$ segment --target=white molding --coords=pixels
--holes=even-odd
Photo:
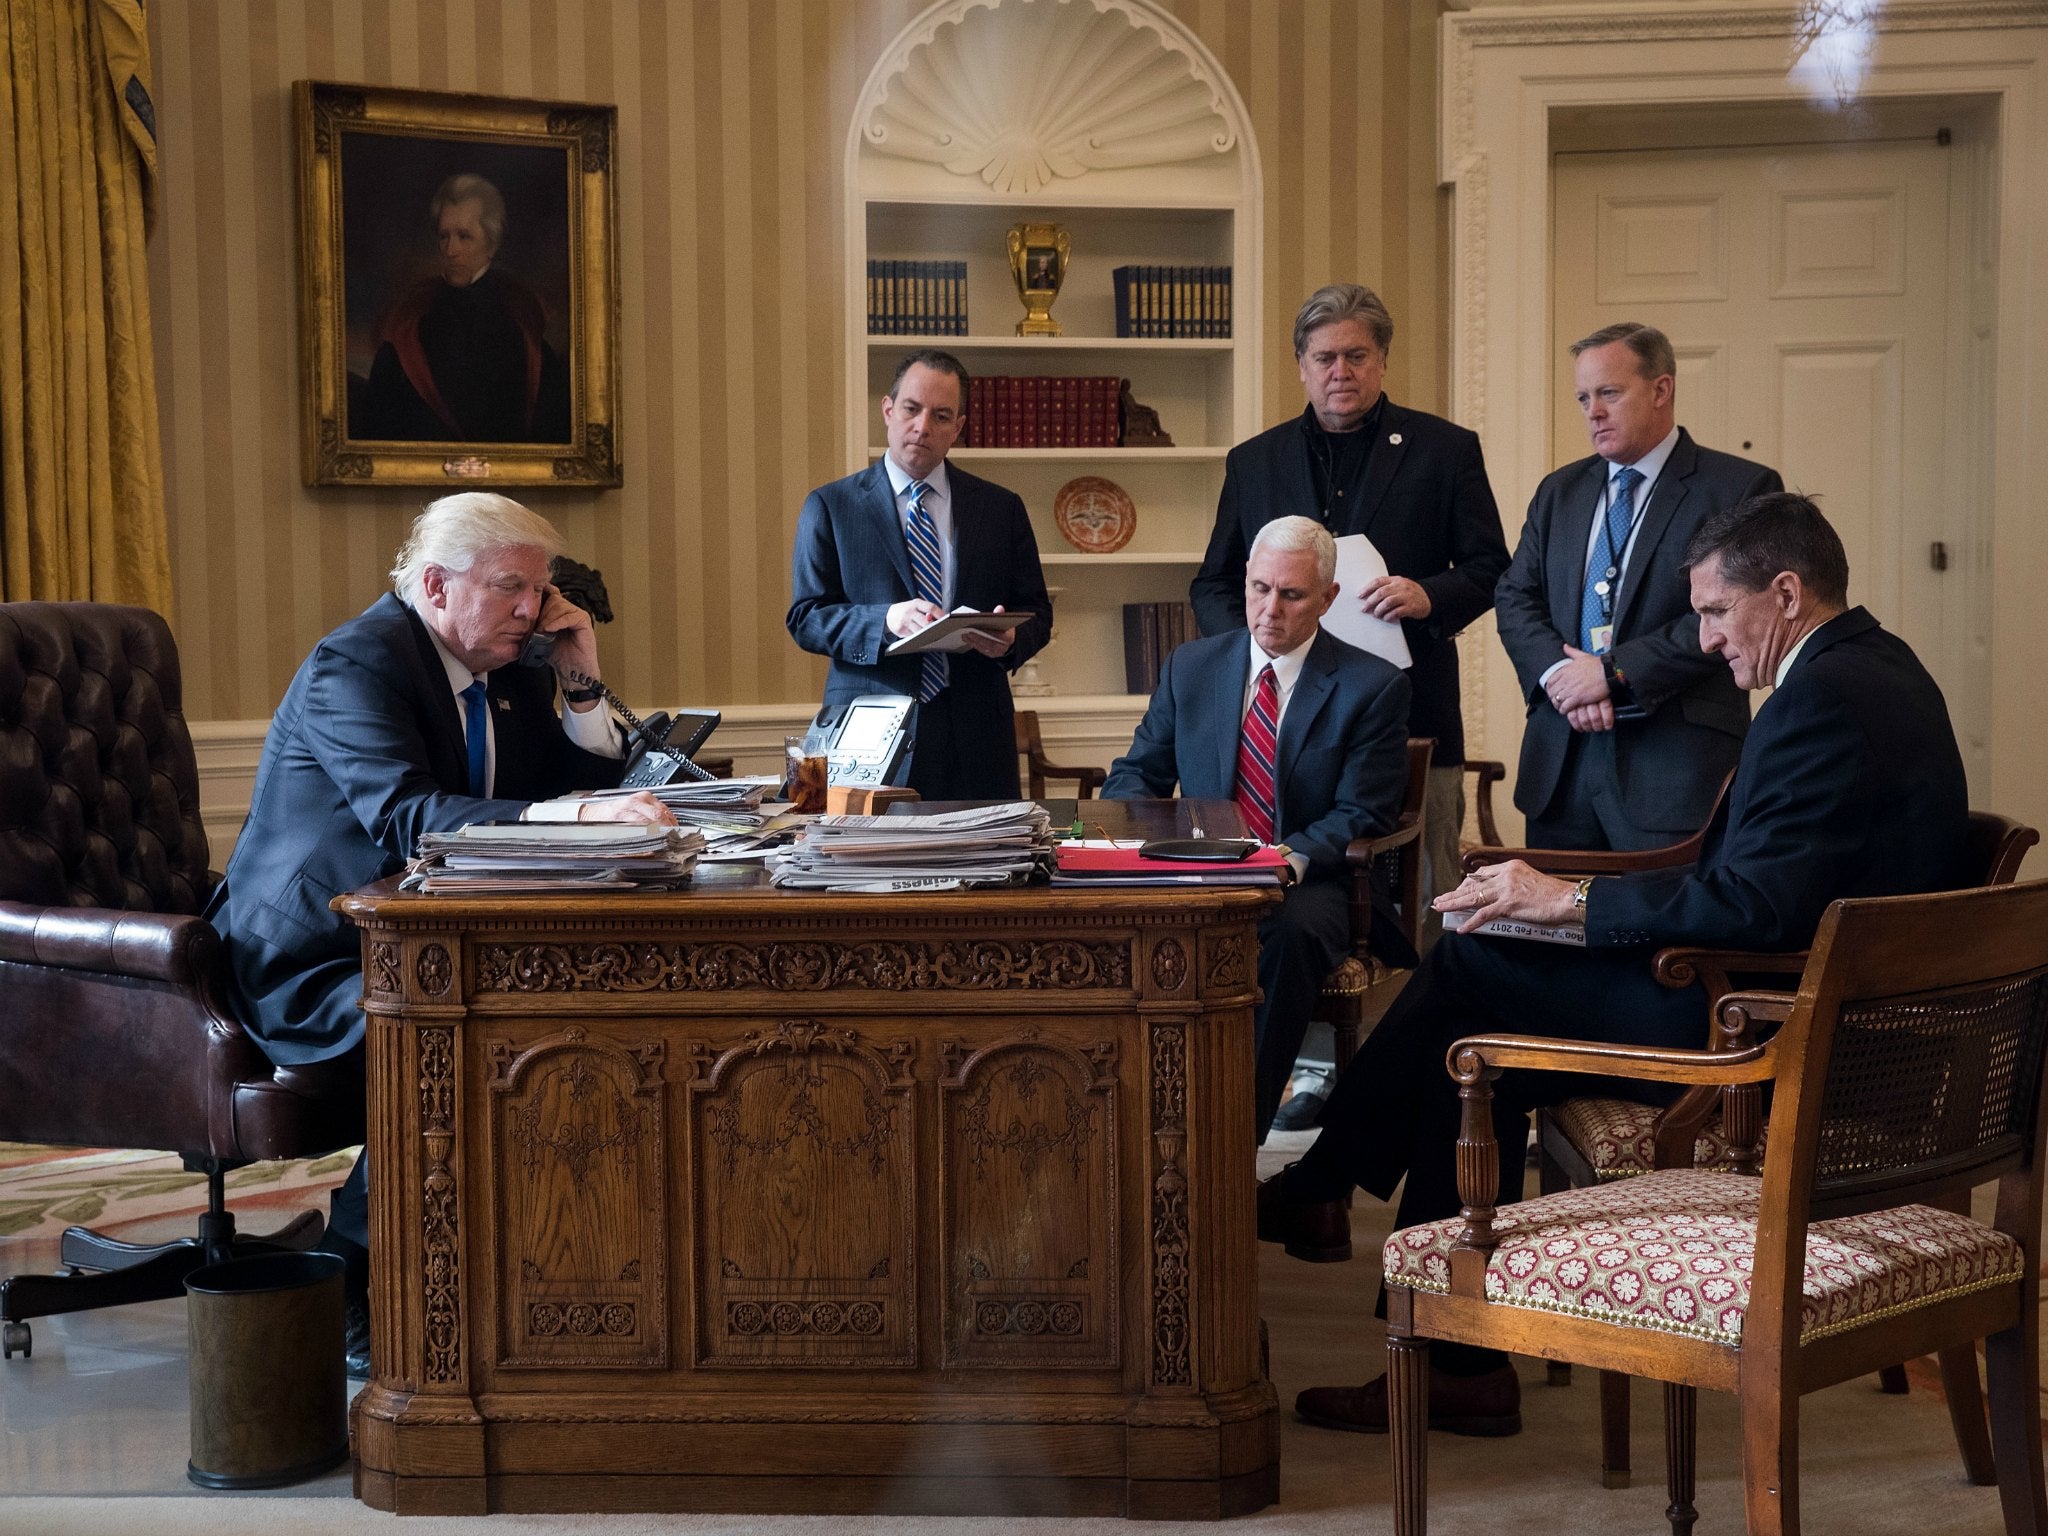
[[[853,117],[863,144],[870,152],[938,165],[955,176],[976,178],[994,195],[1036,197],[1094,171],[1172,164],[1228,153],[1240,139],[1227,78],[1197,39],[1172,19],[1135,0],[949,0],[918,17],[897,36],[869,76]]]
[[[1451,398],[1454,417],[1485,434],[1489,469],[1510,528],[1550,464],[1554,379],[1550,325],[1551,138],[1554,113],[1604,107],[1737,104],[1778,109],[1806,101],[1808,92],[1788,74],[1800,7],[1676,2],[1619,6],[1491,7],[1445,15],[1440,22],[1439,173],[1453,195]],[[1996,375],[1987,522],[1993,550],[1992,640],[1986,651],[1992,723],[1989,784],[1976,786],[1978,802],[2035,823],[2048,816],[2048,779],[2036,766],[2048,755],[2048,722],[2032,704],[2029,680],[2048,669],[2048,621],[2031,595],[2032,574],[2048,567],[2048,436],[2032,429],[2048,407],[2048,275],[2048,193],[2038,169],[2048,158],[2048,4],[2041,0],[1897,0],[1872,14],[1876,33],[1859,93],[1864,99],[1988,104],[1993,131],[1988,197],[1995,212]],[[1498,645],[1474,635],[1466,652],[1485,651],[1465,677],[1467,733],[1473,754],[1515,760],[1524,701]]]

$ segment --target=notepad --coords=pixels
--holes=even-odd
[[[991,613],[960,607],[912,635],[892,643],[884,653],[890,656],[919,653],[927,651],[960,652],[969,648],[964,635],[971,629],[989,633],[1001,633],[1013,630],[1036,616],[1030,611]]]

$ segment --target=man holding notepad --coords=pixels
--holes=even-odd
[[[803,505],[794,547],[789,632],[802,649],[830,658],[824,701],[829,706],[874,693],[904,694],[916,700],[905,782],[926,800],[1015,799],[1020,791],[1008,674],[1046,645],[1053,614],[1026,510],[1019,496],[945,462],[964,425],[968,374],[957,358],[939,349],[920,349],[904,356],[881,406],[888,446],[880,463],[813,491]],[[959,627],[936,645],[904,647],[900,644],[962,609],[985,614],[1029,615],[1021,624]]]

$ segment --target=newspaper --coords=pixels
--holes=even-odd
[[[642,823],[539,823],[474,823],[451,833],[423,833],[401,882],[401,888],[430,894],[601,891],[672,888],[689,882],[706,840],[695,827],[668,828]]]
[[[1023,883],[1049,871],[1053,854],[1050,816],[1036,803],[1022,801],[957,811],[879,816],[820,816],[804,826],[791,847],[769,854],[768,867],[773,884],[785,888],[842,891],[920,891]]]

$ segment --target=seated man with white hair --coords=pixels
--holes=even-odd
[[[364,1033],[359,939],[331,899],[399,871],[423,833],[451,831],[471,822],[525,818],[531,802],[618,783],[624,769],[624,737],[591,684],[600,674],[591,620],[550,585],[548,561],[565,547],[553,525],[517,503],[491,492],[466,492],[435,500],[418,517],[391,573],[394,590],[325,637],[299,669],[270,723],[248,815],[208,914],[225,941],[234,1011],[274,1063],[361,1074]],[[349,1260],[351,1370],[367,1373],[367,1181],[362,1161],[334,1197],[325,1247]],[[580,804],[577,819],[674,822],[652,795]],[[512,666],[536,629],[555,636],[549,667]]]
[[[1170,654],[1130,751],[1113,765],[1102,793],[1111,800],[1171,796],[1238,801],[1249,835],[1284,847],[1291,879],[1281,905],[1261,923],[1259,979],[1264,996],[1257,1015],[1256,1126],[1263,1142],[1278,1106],[1321,984],[1350,949],[1347,846],[1393,828],[1405,790],[1410,681],[1401,670],[1322,631],[1319,621],[1337,595],[1335,542],[1327,530],[1307,517],[1287,516],[1263,525],[1250,548],[1244,581],[1247,627],[1184,644]],[[1378,919],[1372,936],[1376,951],[1392,965],[1413,965],[1416,958],[1392,920]]]

